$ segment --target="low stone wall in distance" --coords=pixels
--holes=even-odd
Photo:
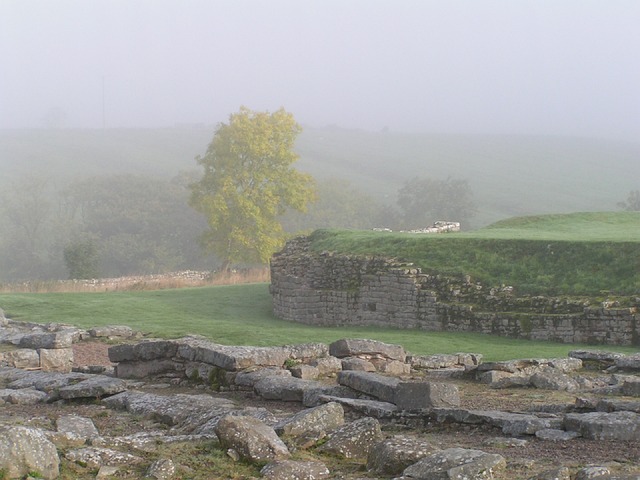
[[[577,298],[533,296],[517,297],[511,287],[490,288],[474,282],[468,277],[456,279],[424,274],[420,269],[388,258],[338,254],[329,252],[317,253],[309,250],[309,241],[305,236],[289,241],[282,251],[273,256],[271,263],[271,286],[274,314],[279,318],[307,324],[333,326],[378,326],[437,331],[473,332],[536,340],[548,340],[562,342],[619,345],[640,345],[638,299],[631,300],[629,307],[620,308],[615,302],[596,304],[588,298]]]

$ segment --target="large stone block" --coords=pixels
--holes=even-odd
[[[375,373],[356,371],[343,371],[338,374],[338,383],[364,393],[372,396],[380,400],[391,403],[395,403],[396,389],[400,381],[396,378],[383,376]]]
[[[602,412],[593,412],[581,414],[567,414],[565,418],[565,430],[579,432],[584,438],[599,440],[640,441],[640,414],[627,411],[618,411],[610,413]]]
[[[406,353],[403,347],[400,345],[389,344],[373,340],[363,339],[342,339],[334,342],[329,346],[329,353],[333,356],[340,358],[363,355],[378,355],[390,359],[397,360],[402,362],[406,362]]]
[[[35,333],[23,336],[20,340],[18,345],[20,348],[43,349],[51,349],[70,348],[78,332],[74,330],[62,330],[64,331],[55,332]]]
[[[16,349],[8,352],[0,353],[0,365],[5,366],[23,369],[28,368],[38,368],[40,365],[40,357],[37,351],[32,349]]]
[[[418,382],[400,382],[396,387],[393,403],[397,405],[399,409],[406,410],[413,410],[428,409],[436,407],[455,407],[460,405],[460,400],[458,387],[454,384],[448,383]]]
[[[40,368],[41,366],[42,371],[68,373],[72,371],[74,359],[73,348],[55,349],[43,349],[45,348],[39,350]]]

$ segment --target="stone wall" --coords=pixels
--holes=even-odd
[[[444,331],[474,332],[537,340],[549,340],[567,343],[583,343],[621,345],[640,345],[638,299],[631,299],[628,307],[619,307],[615,302],[595,304],[592,299],[533,296],[517,297],[511,287],[490,288],[474,282],[468,277],[456,279],[424,274],[417,268],[387,258],[337,254],[329,252],[316,253],[309,250],[309,239],[302,237],[288,242],[284,249],[273,257],[271,263],[271,291],[275,316],[280,318],[307,324],[333,326],[379,326]]]

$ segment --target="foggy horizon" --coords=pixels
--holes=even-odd
[[[630,0],[596,1],[522,1],[494,0],[472,1],[300,1],[112,0],[3,0],[0,4],[0,56],[3,65],[0,80],[0,129],[45,127],[90,128],[146,128],[219,124],[244,105],[253,110],[287,109],[300,124],[318,127],[330,125],[359,130],[472,134],[558,135],[640,141],[640,59],[635,52],[640,44],[640,2]]]

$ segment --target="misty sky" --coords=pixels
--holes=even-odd
[[[640,140],[640,1],[636,0],[258,0],[0,0],[0,128],[42,127],[55,111],[64,113],[59,123],[67,127],[102,128],[104,119],[107,127],[152,127],[191,123],[217,124],[242,105],[258,110],[288,109],[303,124],[380,130],[467,133],[511,133],[589,136]]]

